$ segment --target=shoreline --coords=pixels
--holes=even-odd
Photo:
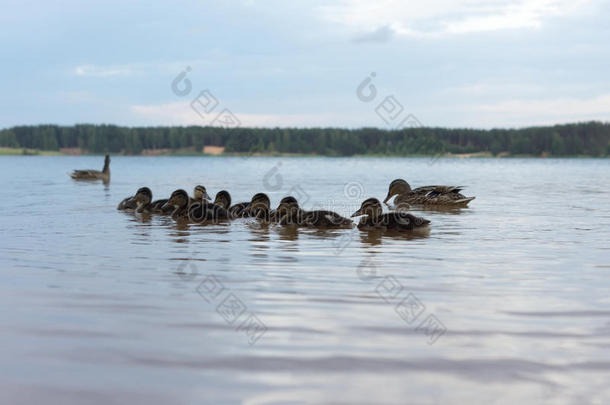
[[[197,152],[193,150],[169,150],[165,149],[155,150],[147,150],[142,153],[138,154],[111,153],[112,156],[167,157],[175,156],[204,157],[300,157],[320,157],[343,158],[357,157],[358,158],[418,158],[441,159],[489,159],[522,158],[542,159],[547,158],[608,158],[609,156],[575,155],[567,155],[555,156],[545,153],[538,155],[525,154],[513,155],[507,152],[502,152],[496,155],[486,151],[456,154],[452,153],[435,154],[423,155],[419,154],[399,155],[377,154],[358,154],[349,156],[337,155],[306,154],[294,153],[248,153],[224,152],[224,147],[221,152],[217,149],[210,153]],[[76,153],[73,151],[66,152],[35,149],[17,148],[0,147],[0,156],[104,156],[106,153],[89,153],[86,151],[80,151]]]

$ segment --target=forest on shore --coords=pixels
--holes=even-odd
[[[456,129],[419,127],[388,130],[373,128],[348,129],[332,128],[232,128],[194,126],[178,127],[127,127],[112,125],[81,124],[70,126],[47,125],[17,126],[0,130],[0,147],[60,152],[69,149],[76,149],[85,153],[105,153],[138,155],[148,150],[160,150],[202,153],[205,146],[223,147],[224,153],[285,154],[313,154],[333,156],[375,155],[401,156],[475,153],[484,151],[495,156],[500,154],[540,156],[610,156],[610,123],[591,122],[512,129]]]

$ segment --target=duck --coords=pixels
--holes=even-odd
[[[117,207],[117,210],[134,211],[140,213],[147,212],[145,213],[163,214],[167,215],[173,213],[173,207],[170,207],[163,209],[164,204],[169,200],[167,199],[160,199],[152,202],[152,191],[147,187],[142,187],[137,190],[135,195],[123,199]]]
[[[131,202],[136,205],[135,211],[138,213],[151,213],[152,191],[147,187],[142,187],[137,190],[136,194],[132,197]]]
[[[405,206],[409,204],[416,205],[435,206],[458,207],[463,207],[467,206],[469,202],[475,199],[475,197],[467,197],[460,193],[463,187],[453,186],[425,186],[412,189],[409,184],[403,179],[396,179],[390,183],[388,193],[383,202],[386,204],[392,197],[396,195],[394,202],[397,206]]]
[[[382,206],[379,200],[375,198],[369,198],[362,203],[360,208],[350,216],[353,217],[363,216],[357,226],[361,230],[377,230],[410,231],[422,228],[427,228],[431,221],[424,218],[415,216],[404,211],[396,211],[383,214]]]
[[[216,205],[220,206],[226,209],[228,211],[231,205],[231,197],[228,191],[224,190],[220,190],[216,195],[213,204]]]
[[[132,200],[136,205],[135,211],[139,213],[165,214],[167,215],[172,213],[171,207],[169,208],[163,209],[163,206],[167,203],[168,199],[161,199],[153,201],[152,195],[152,191],[147,187],[141,187],[136,193]]]
[[[288,196],[283,198],[278,206],[274,212],[274,216],[276,221],[281,225],[302,225],[303,219],[304,211],[299,207],[298,202],[293,196]]]
[[[231,219],[231,216],[226,208],[230,206],[231,199],[230,195],[227,191],[223,190],[217,194],[213,203],[211,203],[205,200],[197,201],[190,205],[188,212],[188,217],[191,222],[201,223],[207,221],[215,221]]]
[[[193,193],[193,197],[189,199],[189,203],[192,203],[196,201],[209,200],[211,200],[210,196],[209,196],[205,187],[201,185],[198,185],[194,187]]]
[[[270,209],[270,200],[268,196],[264,193],[258,193],[253,196],[251,200],[244,208],[242,212],[242,216],[254,217],[263,222],[271,222]]]
[[[296,199],[292,196],[288,196],[281,201],[276,211],[277,222],[281,225],[293,225],[320,228],[351,228],[353,224],[352,220],[344,217],[332,211],[324,210],[305,211],[300,208]]]
[[[163,210],[172,210],[171,213],[172,218],[177,221],[184,221],[188,220],[189,197],[187,192],[182,189],[178,189],[172,193],[170,197],[166,203],[160,208]]]
[[[110,171],[109,167],[110,161],[110,155],[105,155],[104,165],[102,171],[94,170],[74,170],[70,175],[71,178],[75,180],[101,180],[105,183],[109,183],[110,179]]]
[[[137,204],[134,200],[135,195],[124,198],[119,204],[118,203],[117,210],[128,211],[132,211],[136,209],[137,208]]]
[[[231,201],[230,196],[227,191],[228,198],[229,196],[228,203],[228,211],[232,219],[250,216],[252,215],[252,212],[248,213],[245,212],[245,208],[251,203],[249,202],[242,202],[231,205]],[[219,192],[215,198],[218,199],[221,192]],[[226,196],[222,197],[219,198],[226,198]]]

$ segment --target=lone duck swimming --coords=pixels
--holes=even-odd
[[[94,170],[74,170],[70,175],[71,178],[75,180],[84,180],[88,181],[97,180],[101,180],[105,183],[109,183],[110,179],[110,171],[109,167],[110,159],[109,155],[106,155],[102,171]]]

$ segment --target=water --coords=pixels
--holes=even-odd
[[[165,157],[112,157],[112,183],[75,183],[65,174],[74,168],[101,168],[101,157],[4,157],[0,159],[2,194],[0,277],[1,338],[0,402],[8,404],[59,403],[63,404],[134,403],[165,404],[294,404],[317,403],[340,404],[583,403],[609,403],[610,261],[610,161],[593,159],[535,160],[384,159]],[[117,203],[142,185],[150,186],[156,198],[166,198],[172,190],[204,184],[212,195],[226,187],[236,202],[248,200],[255,192],[267,192],[274,204],[290,192],[302,200],[309,196],[306,208],[322,205],[349,216],[367,196],[384,197],[391,179],[404,177],[414,186],[442,183],[466,186],[464,194],[477,196],[469,208],[456,212],[414,211],[432,221],[430,233],[425,237],[395,238],[352,230],[294,232],[245,220],[220,225],[180,227],[164,217],[139,218],[115,210]],[[414,304],[396,311],[397,298]],[[266,329],[253,329],[247,319],[260,321]],[[227,298],[237,306],[220,305]]]

